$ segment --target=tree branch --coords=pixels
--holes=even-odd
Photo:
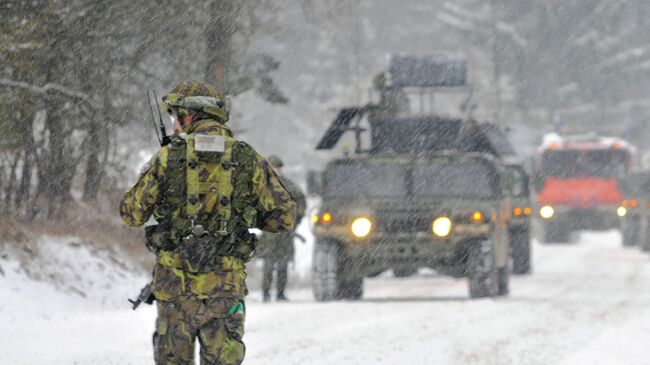
[[[55,83],[48,83],[43,86],[34,85],[29,83],[2,78],[0,78],[0,85],[5,86],[25,89],[37,94],[46,94],[51,91],[55,91],[59,93],[81,101],[88,105],[91,109],[98,110],[101,108],[99,103],[95,102],[89,95],[76,91]]]

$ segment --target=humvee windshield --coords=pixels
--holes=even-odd
[[[325,195],[332,197],[355,197],[359,196],[382,197],[401,197],[407,195],[406,182],[405,178],[407,166],[398,164],[380,163],[356,162],[341,164],[335,166],[326,173],[324,183],[325,191]]]
[[[468,198],[489,199],[498,196],[499,190],[498,180],[494,171],[490,166],[479,161],[459,162],[438,161],[428,164],[420,164],[415,167],[413,171],[413,195],[416,197],[449,197]]]
[[[325,174],[324,195],[331,197],[386,197],[391,198],[411,196],[415,198],[434,197],[452,197],[486,199],[497,197],[500,190],[498,179],[490,166],[480,161],[458,162],[450,162],[445,160],[412,165],[397,163],[381,163],[353,162],[336,165]],[[413,183],[409,184],[410,179]]]

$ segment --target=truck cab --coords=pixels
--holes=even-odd
[[[633,168],[635,149],[623,139],[592,135],[566,136],[551,134],[546,136],[545,140],[538,153],[538,187],[537,202],[544,229],[544,242],[568,242],[572,231],[587,229],[596,230],[606,230],[620,227],[616,213],[617,208],[623,199],[620,183]]]

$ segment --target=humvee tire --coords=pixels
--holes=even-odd
[[[523,275],[531,273],[531,250],[530,233],[528,229],[518,229],[510,232],[510,241],[512,264],[512,273],[515,275]]]
[[[507,296],[509,293],[509,284],[510,272],[508,267],[503,267],[505,268],[499,268],[498,271],[498,296]]]
[[[469,293],[471,298],[495,297],[499,291],[499,279],[498,270],[496,266],[494,247],[492,240],[477,240],[469,242],[468,251],[467,273],[469,286]]]
[[[569,226],[565,222],[553,221],[545,222],[544,227],[544,243],[565,243],[569,242],[570,238],[571,231]]]
[[[650,221],[649,221],[647,222],[646,223],[645,234],[642,235],[643,238],[640,241],[640,247],[642,251],[646,252],[650,251]]]
[[[359,299],[362,295],[362,290],[363,278],[355,278],[352,280],[343,281],[343,275],[344,265],[339,246],[336,241],[325,239],[318,239],[314,246],[312,270],[312,287],[316,301],[327,301],[339,299]]]
[[[359,278],[355,278],[341,283],[338,290],[337,297],[339,299],[353,300],[357,300],[361,298],[363,294],[363,277]]]
[[[317,240],[314,246],[313,253],[312,276],[312,287],[316,301],[326,301],[336,299],[338,291],[338,276],[340,268],[339,252],[339,248],[336,242],[329,240]]]
[[[630,217],[623,220],[621,225],[622,243],[624,247],[630,247],[640,245],[640,222],[635,218]]]

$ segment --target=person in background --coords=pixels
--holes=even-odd
[[[288,266],[294,257],[294,239],[296,236],[295,230],[303,217],[306,207],[306,201],[304,195],[296,184],[287,178],[282,173],[283,162],[279,157],[272,155],[268,159],[272,166],[280,177],[283,184],[296,204],[296,216],[294,220],[294,230],[289,232],[275,233],[264,233],[257,245],[257,255],[263,259],[263,274],[262,285],[263,301],[268,303],[271,299],[271,290],[273,279],[273,272],[276,271],[276,297],[277,301],[287,301],[286,290],[288,278]]]

